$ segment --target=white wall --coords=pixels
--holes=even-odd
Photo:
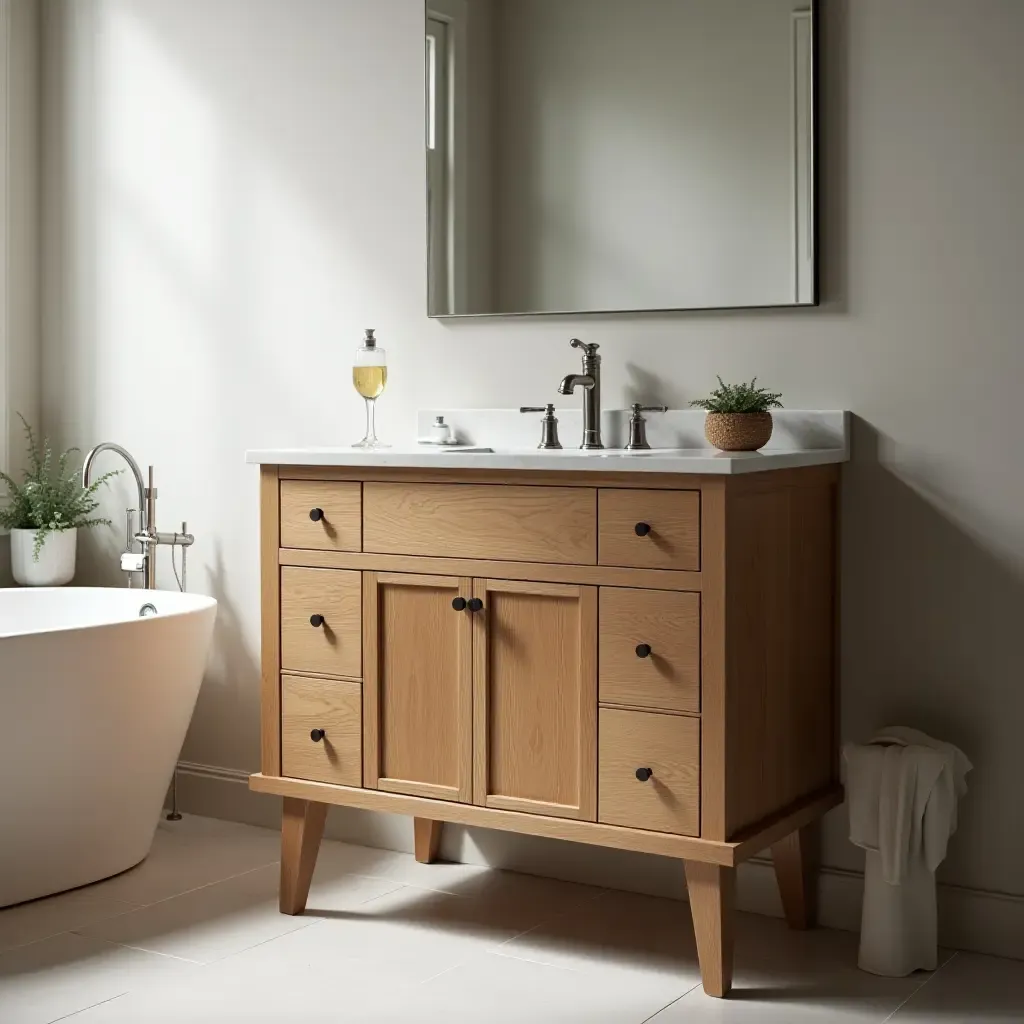
[[[39,6],[33,0],[0,0],[0,138],[4,142],[0,154],[0,322],[0,467],[18,477],[25,461],[24,435],[18,412],[38,428],[40,407],[39,349],[40,317],[38,224],[40,211],[39,166],[39,54],[40,32]],[[9,546],[6,537],[0,538],[0,586],[10,585]]]
[[[497,8],[497,266],[499,310],[654,309],[786,304],[794,301],[793,263],[792,14],[795,0],[669,0],[501,0]]]
[[[609,407],[640,396],[681,404],[723,377],[759,376],[795,407],[850,408],[860,416],[843,496],[843,729],[854,739],[892,721],[911,722],[962,745],[977,766],[943,878],[962,886],[1024,896],[1024,834],[1018,821],[1024,699],[1020,626],[1024,612],[1024,494],[1018,405],[1024,370],[1021,306],[1024,156],[1024,5],[1011,0],[834,0],[824,5],[823,189],[824,305],[819,309],[757,313],[439,322],[424,317],[422,4],[410,0],[48,0],[47,105],[45,417],[60,442],[86,445],[111,437],[158,466],[162,522],[188,519],[197,536],[191,585],[221,599],[216,649],[184,755],[189,761],[246,770],[258,767],[258,569],[256,472],[241,461],[246,447],[347,442],[359,436],[361,404],[349,386],[349,360],[365,326],[375,326],[393,364],[377,422],[385,437],[410,436],[417,406],[510,406],[543,398],[578,361],[566,344],[573,334],[601,343]],[[677,866],[620,856],[566,845],[550,858],[551,869],[582,875],[602,864],[628,884],[680,878]],[[482,854],[504,863],[551,849],[539,842],[480,832]],[[825,861],[849,869],[860,865],[837,813],[831,819]],[[118,529],[92,559],[92,578],[117,583]],[[249,808],[242,785],[217,789],[225,814]],[[367,819],[349,816],[339,828],[363,828]]]

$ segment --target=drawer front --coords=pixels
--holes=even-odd
[[[699,835],[700,749],[699,718],[601,708],[599,714],[599,822],[691,836]],[[653,773],[646,782],[636,778],[637,769],[648,769]]]
[[[364,551],[378,553],[578,564],[596,564],[596,491],[588,488],[502,485],[365,483],[364,488]]]
[[[361,551],[361,484],[348,482],[284,480],[280,485],[281,547],[298,548],[356,552]]]
[[[600,589],[599,628],[600,701],[604,702],[678,711],[700,712],[700,599],[699,594],[606,587]]]
[[[700,569],[700,497],[698,491],[634,490],[603,489],[599,493],[599,562],[603,565],[674,570],[696,571]]]
[[[362,697],[360,684],[348,681],[292,677],[284,674],[281,681],[282,693],[281,731],[282,753],[282,772],[284,776],[356,787],[362,786]],[[322,730],[322,735],[315,741],[311,735],[313,730]]]
[[[361,630],[361,574],[356,571],[305,568],[286,566],[281,569],[281,655],[283,670],[359,678],[362,673]]]

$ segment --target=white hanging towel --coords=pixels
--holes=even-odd
[[[937,924],[935,870],[945,857],[949,838],[957,828],[957,801],[967,791],[965,776],[973,767],[964,754],[953,745],[937,741],[918,730],[894,726],[877,733],[867,745],[844,745],[851,841],[866,850],[865,880],[859,960],[860,969],[876,974],[901,978],[919,969],[934,970],[937,966]]]

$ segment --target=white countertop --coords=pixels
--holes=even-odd
[[[770,444],[758,452],[723,453],[709,446],[703,436],[703,414],[688,409],[648,415],[648,435],[653,449],[638,453],[611,446],[622,443],[625,412],[610,409],[602,416],[608,448],[602,451],[583,451],[571,445],[578,442],[577,410],[558,411],[563,450],[541,451],[526,442],[539,434],[539,416],[523,417],[515,410],[425,410],[418,415],[418,429],[424,434],[435,415],[444,415],[460,441],[473,446],[487,446],[492,450],[472,451],[405,443],[370,451],[346,447],[272,448],[248,450],[245,461],[258,464],[356,468],[375,467],[386,468],[608,472],[732,475],[846,462],[849,458],[849,417],[846,412],[784,410],[774,414],[775,428]]]
[[[614,450],[601,453],[568,450],[545,452],[535,450],[475,452],[396,447],[368,452],[351,448],[311,448],[254,450],[246,452],[246,462],[259,464],[357,468],[373,467],[435,469],[617,472],[730,475],[846,462],[848,457],[844,449],[778,450],[759,452],[726,453],[703,449],[660,449],[641,454]]]

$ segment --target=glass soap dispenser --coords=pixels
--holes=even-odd
[[[386,448],[390,446],[377,440],[375,429],[375,402],[384,390],[387,380],[387,369],[386,352],[377,345],[374,329],[366,329],[362,346],[356,352],[353,365],[353,383],[356,390],[364,399],[366,404],[366,429],[364,438],[355,444],[355,448],[370,449]]]

